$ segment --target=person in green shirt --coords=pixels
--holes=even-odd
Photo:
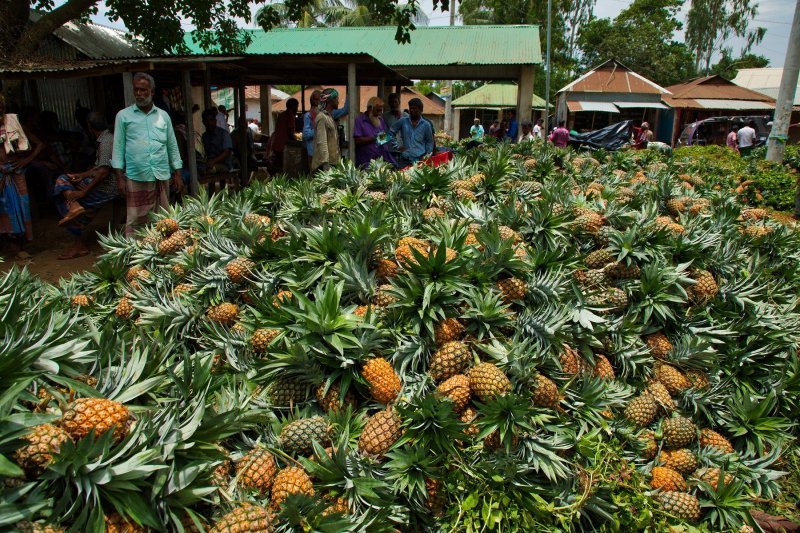
[[[117,177],[118,191],[126,197],[127,214],[125,231],[127,235],[133,234],[138,226],[146,223],[149,213],[157,209],[169,207],[170,179],[176,192],[182,192],[183,186],[180,171],[183,165],[169,113],[153,105],[155,82],[149,74],[137,73],[133,78],[135,104],[121,110],[116,116],[111,164]]]

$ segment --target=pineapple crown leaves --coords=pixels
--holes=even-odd
[[[734,443],[742,452],[746,456],[751,457],[762,454],[769,448],[779,447],[784,443],[791,439],[790,431],[796,424],[776,415],[777,397],[773,390],[762,396],[757,395],[743,387],[737,390],[729,399],[727,403],[728,410],[724,415],[726,429],[734,439]]]
[[[593,323],[601,323],[604,319],[592,313],[588,309],[577,307],[571,310],[569,306],[561,305],[552,301],[534,309],[526,309],[521,312],[517,322],[520,329],[524,334],[535,341],[537,350],[546,351],[549,347],[558,345],[565,335],[570,322],[576,322],[591,331]]]
[[[447,317],[447,310],[458,307],[461,299],[457,286],[439,281],[427,281],[408,271],[394,279],[388,293],[398,300],[389,305],[389,310],[396,315],[396,320],[408,324],[412,332],[418,335],[433,336],[435,324]]]
[[[581,420],[580,433],[591,427],[602,428],[606,431],[610,431],[610,421],[607,416],[608,412],[623,408],[634,392],[632,388],[623,384],[617,380],[606,380],[585,374],[577,378],[577,383],[566,389],[567,402],[571,407],[571,411],[577,419]]]
[[[290,494],[281,505],[280,509],[273,519],[274,526],[271,530],[279,533],[301,531],[309,533],[331,533],[359,531],[356,524],[348,516],[338,512],[331,512],[327,511],[332,502],[327,501],[322,498],[310,496],[303,494]]]
[[[492,337],[500,328],[509,327],[513,322],[511,316],[510,305],[503,302],[502,297],[497,291],[486,291],[471,287],[464,294],[465,308],[460,317],[465,324],[465,331],[479,340]]]
[[[780,447],[776,447],[761,456],[750,458],[742,458],[731,464],[723,463],[718,466],[729,468],[736,478],[742,480],[751,492],[762,498],[773,499],[777,497],[781,490],[778,480],[788,474],[789,472],[773,469],[774,464],[781,459],[782,454],[787,452]]]
[[[754,505],[751,496],[746,492],[744,484],[739,480],[734,480],[729,483],[725,482],[726,471],[721,468],[714,483],[715,487],[707,481],[701,479],[698,483],[699,487],[703,490],[704,496],[700,499],[701,507],[708,509],[705,520],[712,527],[720,531],[741,530],[745,525],[760,528],[750,514],[750,510]]]
[[[403,494],[405,498],[418,506],[423,506],[429,495],[425,483],[426,479],[436,479],[441,477],[441,467],[430,451],[423,446],[417,446],[415,442],[412,446],[397,447],[387,453],[388,461],[385,466],[387,472],[387,480],[392,481],[394,493]]]
[[[458,454],[456,440],[463,435],[465,424],[459,420],[451,402],[445,401],[430,393],[423,396],[399,403],[395,407],[399,416],[403,420],[404,434],[394,445],[395,449],[411,442],[413,446],[437,455],[453,456]]]
[[[640,318],[646,323],[650,323],[653,319],[662,324],[670,323],[677,320],[679,316],[674,309],[686,303],[688,297],[684,286],[689,286],[695,282],[687,275],[688,264],[682,264],[675,267],[658,263],[651,263],[642,268],[639,286],[633,291],[634,301],[628,310],[633,317]]]
[[[532,406],[529,399],[513,393],[506,394],[497,396],[483,403],[475,402],[480,415],[475,422],[479,429],[476,439],[483,439],[496,432],[500,443],[506,452],[511,452],[516,445],[515,439],[524,433],[533,433],[540,427],[550,422],[554,419],[553,415]]]
[[[662,230],[657,229],[651,225],[645,225],[637,221],[622,231],[618,230],[611,230],[608,235],[609,241],[608,249],[617,261],[629,266],[645,264],[664,259],[666,247],[660,236],[664,234]]]
[[[273,383],[280,379],[292,380],[306,385],[317,385],[325,381],[325,373],[321,364],[315,356],[315,352],[308,350],[307,346],[299,342],[289,344],[285,350],[278,351],[271,353],[269,358],[257,360],[253,365],[256,375],[253,382],[260,383]],[[334,379],[331,377],[327,383],[333,383]],[[348,388],[343,386],[343,395]],[[351,376],[348,372],[345,376]],[[349,378],[347,385],[351,382]]]
[[[439,196],[446,196],[450,190],[450,183],[453,178],[453,172],[441,169],[440,167],[435,167],[424,165],[418,165],[413,168],[409,174],[409,180],[404,189],[405,197],[413,199],[421,204],[426,205],[430,204],[431,200]]]
[[[337,277],[344,282],[344,298],[355,304],[360,304],[368,301],[370,297],[375,294],[377,286],[377,279],[375,273],[368,269],[366,260],[361,260],[349,255],[343,255],[340,259]]]

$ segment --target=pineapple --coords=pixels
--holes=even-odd
[[[564,345],[564,352],[559,357],[561,367],[563,372],[570,375],[575,375],[587,371],[589,367],[588,363],[573,349],[569,345]]]
[[[208,533],[243,533],[247,532],[260,533],[272,531],[272,516],[266,508],[247,502],[243,502],[236,507],[217,521]]]
[[[38,477],[53,460],[52,454],[59,452],[62,444],[70,439],[69,434],[63,429],[52,424],[42,424],[34,428],[22,438],[28,443],[17,449],[14,455],[15,460],[23,469],[29,477]]]
[[[287,303],[292,301],[293,297],[293,293],[288,290],[281,290],[273,297],[273,307],[280,308],[282,303]]]
[[[334,383],[325,391],[325,384],[318,386],[315,394],[321,408],[325,411],[339,412],[343,406],[351,406],[355,407],[357,402],[352,390],[348,390],[342,399],[341,395],[339,383]]]
[[[701,506],[696,496],[687,493],[674,491],[666,491],[657,496],[664,511],[679,518],[679,519],[691,522],[695,522],[699,520],[701,516]]]
[[[432,356],[429,365],[429,372],[432,378],[436,381],[442,381],[462,372],[469,364],[471,360],[471,354],[469,348],[464,342],[458,341],[451,341],[443,344]]]
[[[130,412],[123,404],[103,398],[80,398],[67,405],[58,424],[75,440],[82,439],[93,430],[96,438],[113,428],[114,440],[118,442],[127,435],[132,419]]]
[[[463,411],[468,406],[471,396],[470,379],[466,376],[461,374],[457,374],[446,380],[437,387],[437,392],[439,396],[450,399],[453,402],[454,410],[459,413]]]
[[[361,452],[379,457],[383,456],[400,437],[402,433],[402,424],[400,418],[389,407],[372,415],[368,420],[360,436],[358,443],[358,448]]]
[[[373,304],[377,307],[381,308],[385,308],[398,301],[396,297],[392,295],[389,291],[392,288],[391,285],[386,284],[384,285],[380,285],[377,290],[373,299]]]
[[[741,215],[742,219],[748,221],[758,221],[763,220],[767,218],[767,214],[766,210],[759,208],[750,208],[742,210]]]
[[[366,382],[369,384],[369,391],[378,403],[387,404],[392,403],[400,392],[401,387],[400,378],[386,359],[377,357],[368,361],[361,370],[361,374]]]
[[[243,219],[244,223],[249,226],[257,226],[266,227],[270,225],[271,221],[270,217],[264,215],[260,215],[256,213],[247,213]]]
[[[175,286],[173,290],[173,294],[177,297],[184,295],[191,294],[194,289],[194,285],[187,283],[181,283]]]
[[[647,391],[656,401],[665,412],[668,413],[672,412],[676,407],[674,402],[667,388],[661,383],[657,381],[654,381],[647,385]]]
[[[168,238],[161,240],[158,244],[158,253],[162,256],[174,255],[175,254],[188,245],[189,239],[187,234],[181,231],[178,231]]]
[[[468,375],[471,389],[480,400],[486,401],[497,396],[503,395],[511,391],[512,386],[507,376],[496,366],[490,363],[481,363],[469,370]]]
[[[688,369],[685,374],[687,378],[691,383],[692,387],[696,389],[703,389],[708,388],[710,384],[708,376],[702,371],[693,369]]]
[[[256,267],[256,264],[250,259],[242,257],[238,257],[229,262],[225,267],[226,274],[231,282],[237,284],[244,284],[248,282],[248,277]]]
[[[522,240],[520,235],[516,231],[511,228],[507,226],[499,226],[498,231],[499,235],[502,240],[511,240],[514,244],[518,244]]]
[[[655,439],[655,433],[651,430],[645,430],[638,436],[638,440],[641,446],[641,453],[644,458],[651,460],[655,458],[658,451],[658,445]]]
[[[560,399],[558,386],[552,380],[540,373],[538,373],[535,378],[535,382],[532,395],[532,400],[535,406],[549,408],[555,408],[558,406]]]
[[[456,198],[463,202],[473,202],[477,201],[477,197],[474,192],[463,188],[459,188],[454,190]]]
[[[220,488],[224,488],[229,484],[232,468],[232,463],[230,459],[226,459],[215,468],[211,475],[210,480],[213,485]]]
[[[79,294],[71,297],[71,306],[75,308],[79,308],[88,307],[93,303],[93,297],[83,294]]]
[[[601,250],[596,250],[587,255],[584,262],[589,269],[600,269],[614,261],[613,257],[610,251],[605,249],[599,249]]]
[[[593,212],[588,212],[577,217],[574,222],[574,227],[580,232],[590,234],[598,234],[605,223],[605,218],[600,214]]]
[[[680,473],[668,467],[663,467],[657,466],[652,468],[650,486],[654,489],[658,489],[666,491],[686,491],[688,488],[686,482]]]
[[[271,507],[278,508],[290,494],[304,494],[310,496],[315,494],[312,482],[306,471],[299,467],[288,467],[281,470],[275,477],[270,502]]]
[[[272,404],[277,407],[292,407],[306,400],[308,392],[308,387],[302,383],[290,378],[279,378],[271,383],[267,391],[267,396]]]
[[[239,314],[239,306],[231,303],[223,303],[215,306],[209,307],[206,314],[209,320],[228,326],[232,326],[238,318]]]
[[[669,213],[673,216],[678,216],[683,213],[687,210],[687,203],[685,198],[671,198],[666,201],[666,208]]]
[[[140,265],[134,265],[127,270],[125,277],[126,281],[130,283],[137,280],[145,280],[149,278],[151,274],[148,270],[144,267]]]
[[[253,334],[250,340],[250,343],[254,351],[258,353],[265,353],[269,346],[280,333],[280,330],[269,328],[258,328]]]
[[[671,448],[683,448],[695,442],[697,438],[697,429],[693,422],[687,418],[679,416],[675,416],[663,420],[662,425],[663,440],[666,447]]]
[[[130,300],[127,296],[123,296],[118,303],[115,309],[115,313],[117,317],[124,319],[129,319],[134,310],[134,308]]]
[[[416,260],[412,251],[412,248],[416,250],[423,255],[427,255],[429,246],[427,242],[421,240],[413,237],[402,237],[399,241],[395,251],[396,259],[399,265],[406,266],[416,264]]]
[[[383,202],[387,200],[387,196],[386,193],[379,191],[368,191],[367,190],[366,195],[373,200],[379,202]]]
[[[473,406],[469,406],[460,414],[459,419],[462,423],[468,425],[464,430],[465,435],[469,437],[474,437],[479,434],[479,428],[474,422],[478,416],[478,412]]]
[[[321,416],[311,416],[313,417],[299,419],[286,425],[281,431],[278,438],[278,442],[282,449],[288,453],[294,455],[310,455],[313,451],[313,440],[324,446],[329,445],[331,427],[326,419]]]
[[[180,229],[179,223],[175,219],[171,218],[163,218],[156,223],[155,229],[164,237],[169,237],[175,233]]]
[[[20,533],[64,533],[65,531],[62,527],[49,524],[45,524],[34,522],[23,521],[16,524],[16,531]]]
[[[608,358],[601,354],[597,354],[595,357],[595,366],[593,372],[595,376],[604,379],[615,379],[616,377],[614,369]]]
[[[522,280],[514,277],[505,279],[498,280],[496,285],[502,296],[504,303],[509,304],[524,299],[527,293],[527,284]]]
[[[442,515],[445,509],[446,497],[441,481],[433,478],[425,477],[425,486],[427,494],[425,505],[434,515]]]
[[[668,354],[672,351],[673,345],[662,331],[661,331],[645,336],[645,342],[650,350],[651,355],[655,358],[663,360],[666,359]]]
[[[709,447],[727,454],[735,453],[735,450],[729,440],[719,433],[707,428],[705,428],[700,430],[699,442],[701,447]]]
[[[690,270],[690,276],[696,283],[688,287],[686,291],[690,299],[694,304],[703,305],[711,301],[719,292],[719,288],[716,281],[711,273],[705,270],[697,269]]]
[[[655,378],[664,385],[671,395],[676,395],[691,387],[691,383],[685,375],[679,370],[673,366],[661,363],[655,366]]]
[[[106,533],[145,533],[146,529],[138,524],[128,521],[120,515],[116,513],[112,513],[111,515],[105,515],[104,517]]]
[[[464,326],[455,318],[448,318],[434,325],[434,331],[435,343],[440,346],[447,342],[458,341],[464,333]]]
[[[369,311],[369,306],[367,305],[359,305],[361,306],[357,306],[353,313],[356,316],[360,318],[365,318],[367,314]]]
[[[720,468],[713,467],[715,468],[704,468],[698,472],[697,479],[706,483],[711,486],[712,490],[718,491],[718,485],[722,471]],[[732,474],[725,472],[722,475],[723,484],[727,485],[733,483],[735,479]]]
[[[625,417],[639,427],[644,427],[649,425],[657,418],[659,407],[653,396],[647,393],[643,393],[628,403],[625,410]]]
[[[445,213],[442,209],[435,207],[430,207],[432,208],[425,209],[422,214],[426,220],[434,220],[438,218],[443,218],[447,215]]]
[[[375,267],[376,276],[380,279],[385,280],[393,278],[397,275],[398,269],[399,268],[396,262],[386,258],[382,258],[377,261],[376,269]]]
[[[698,460],[694,453],[689,449],[683,448],[671,451],[665,450],[661,452],[659,459],[663,462],[665,466],[670,468],[684,475],[691,475],[698,467]]]
[[[605,266],[605,271],[608,277],[618,280],[631,280],[640,278],[641,274],[641,269],[635,265],[627,266],[622,263],[616,262]]]
[[[238,482],[243,489],[253,491],[261,495],[267,494],[272,486],[278,469],[274,456],[269,452],[262,448],[253,448],[246,454],[242,458],[236,467]]]

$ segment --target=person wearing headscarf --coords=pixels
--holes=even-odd
[[[29,197],[25,176],[26,167],[42,152],[44,146],[33,133],[25,129],[21,124],[16,114],[7,113],[5,99],[0,93],[0,235],[8,235],[12,240],[11,244],[15,253],[21,252],[22,244],[33,239]]]
[[[315,119],[319,111],[319,107],[322,91],[320,90],[314,90],[310,96],[310,110],[305,113],[303,117],[303,129],[302,136],[308,157],[309,165],[310,169],[313,169],[312,163],[312,159],[314,152],[314,135]],[[331,114],[332,118],[337,121],[348,114],[349,110],[349,102],[345,101],[344,107],[335,109]]]
[[[333,165],[337,164],[341,158],[337,126],[331,113],[339,107],[339,92],[331,87],[322,91],[317,115],[314,120],[314,150],[311,167],[312,171],[327,170]]]
[[[383,101],[378,97],[371,97],[368,102],[366,111],[358,115],[355,121],[354,132],[354,138],[356,146],[355,155],[356,166],[367,167],[373,159],[382,159],[392,164],[396,164],[388,149],[387,127],[383,117]]]
[[[653,141],[653,132],[650,130],[648,122],[642,122],[638,132],[636,134],[634,141],[633,148],[638,149],[645,149],[648,147],[648,143]]]

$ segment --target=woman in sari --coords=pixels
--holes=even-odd
[[[5,98],[0,94],[0,235],[8,235],[11,239],[12,251],[16,254],[20,252],[25,241],[31,241],[33,237],[28,190],[25,179],[25,168],[42,152],[43,146],[36,137],[22,127],[17,116],[6,112]]]

